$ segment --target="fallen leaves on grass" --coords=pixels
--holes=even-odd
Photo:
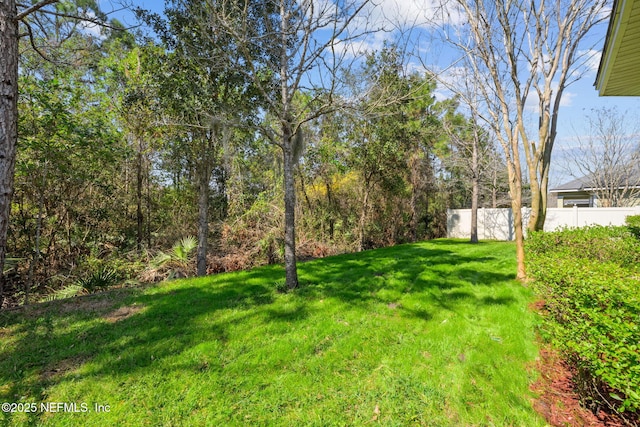
[[[376,405],[373,412],[374,414],[371,421],[377,421],[379,417],[380,413],[380,410],[378,405]]]

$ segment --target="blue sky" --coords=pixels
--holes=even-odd
[[[565,158],[576,154],[577,144],[577,136],[585,137],[588,133],[588,125],[587,116],[592,114],[592,109],[612,108],[616,106],[620,113],[625,113],[629,124],[640,123],[639,115],[640,111],[640,97],[599,97],[593,85],[595,74],[586,76],[586,77],[569,88],[573,96],[567,106],[562,107],[560,113],[561,124],[558,131],[557,141],[554,149],[555,159],[557,160],[551,170],[553,179],[552,186],[573,178],[564,170],[562,162]]]
[[[555,145],[550,180],[551,187],[573,179],[566,165],[570,163],[569,157],[576,155],[577,137],[585,137],[588,133],[588,116],[595,110],[614,107],[626,114],[628,123],[640,124],[640,97],[599,97],[594,85],[600,53],[603,46],[608,22],[604,22],[594,29],[589,37],[596,54],[591,62],[592,66],[581,79],[566,88],[559,115],[558,133]],[[380,48],[384,40],[397,38],[401,31],[410,28],[425,16],[435,16],[437,12],[431,0],[377,0],[362,14],[368,18],[368,25],[384,26],[393,30],[372,35],[363,45],[372,48]],[[414,50],[423,49],[419,53],[427,67],[443,69],[450,67],[458,59],[456,55],[429,42],[429,24],[420,23],[420,31],[415,31],[405,38],[415,37],[419,33],[423,38],[420,43],[414,43]],[[133,4],[158,12],[164,9],[164,0],[132,0]],[[135,24],[135,19],[120,12],[115,15],[128,24]],[[109,10],[114,0],[102,0],[104,10]],[[452,14],[447,17],[454,22],[460,18]],[[537,117],[532,109],[532,123],[537,123]],[[420,70],[421,64],[413,63],[412,68]],[[332,0],[317,0],[326,3]]]

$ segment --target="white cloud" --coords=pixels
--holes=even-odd
[[[438,82],[438,88],[435,95],[440,99],[445,99],[453,96],[454,92],[451,88],[459,89],[468,86],[471,92],[473,90],[474,82],[467,79],[474,78],[468,68],[463,66],[450,66],[447,68],[440,68],[434,66],[431,70],[437,74]],[[539,97],[533,87],[525,103],[525,110],[532,113],[538,113],[539,105]],[[563,92],[560,104],[561,107],[572,107],[579,93],[569,91],[565,88]],[[552,93],[555,94],[558,88],[557,83],[552,85]],[[481,92],[475,92],[475,96],[481,97]]]
[[[532,112],[538,112],[539,106],[539,98],[537,93],[533,89],[526,100],[525,105],[525,109]],[[578,95],[577,93],[571,92],[565,89],[562,94],[562,97],[560,103],[560,107],[569,107],[573,106],[573,101]],[[554,84],[552,88],[552,93],[554,96],[557,92],[557,84]]]
[[[448,25],[455,25],[462,22],[461,14],[452,6],[437,0],[379,0],[379,3],[369,3],[372,5],[367,12],[368,17],[374,22],[378,22],[380,26],[384,27],[386,31],[400,30],[413,27],[432,28],[443,24]]]
[[[562,98],[560,104],[561,107],[568,107],[573,105],[573,101],[578,95],[577,93],[571,92],[564,90]]]
[[[602,52],[591,49],[578,52],[578,57],[582,59],[582,61],[589,72],[597,72],[599,68]]]
[[[351,23],[347,31],[348,35],[363,34],[356,40],[347,42],[341,41],[344,51],[360,54],[364,51],[370,52],[381,48],[385,40],[390,40],[418,38],[421,31],[427,31],[447,25],[454,26],[463,23],[462,13],[455,7],[451,1],[431,0],[371,0]],[[320,4],[326,4],[326,0],[320,0]]]
[[[91,36],[101,39],[105,39],[107,37],[103,33],[101,26],[92,22],[88,21],[80,21],[79,24],[80,27],[83,32]],[[96,15],[92,12],[86,12],[86,17],[90,20],[95,20],[97,19]]]

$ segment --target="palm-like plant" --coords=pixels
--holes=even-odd
[[[188,262],[190,257],[192,253],[197,247],[197,239],[193,236],[187,236],[176,242],[172,248],[172,259],[182,262]]]
[[[160,252],[155,256],[151,262],[151,268],[155,270],[168,270],[168,278],[182,277],[186,277],[189,270],[193,252],[197,247],[197,239],[193,236],[188,236],[181,239],[174,244],[170,252]]]

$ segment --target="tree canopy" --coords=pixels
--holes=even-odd
[[[91,1],[44,1],[29,7],[2,3],[0,18],[17,26],[3,26],[0,49],[15,55],[14,68],[1,69],[4,81],[14,79],[18,84],[2,92],[3,227],[0,260],[11,259],[4,270],[6,304],[16,304],[66,292],[87,292],[117,283],[235,270],[265,263],[285,263],[287,289],[298,287],[296,260],[444,236],[447,208],[516,206],[526,180],[518,157],[522,151],[529,163],[530,182],[538,178],[537,190],[546,188],[545,171],[558,117],[548,113],[560,96],[548,97],[550,80],[562,72],[567,80],[576,76],[539,62],[542,51],[527,60],[541,73],[532,73],[521,85],[523,59],[508,56],[522,48],[525,39],[510,32],[509,18],[525,10],[494,7],[485,12],[482,2],[458,2],[469,15],[471,44],[457,46],[494,58],[491,43],[500,38],[495,31],[480,26],[482,16],[492,17],[516,47],[507,47],[491,84],[459,90],[450,100],[441,97],[438,73],[408,65],[409,51],[398,41],[359,51],[356,46],[377,30],[368,1],[327,2],[279,0],[261,2],[168,0],[162,14],[138,9],[137,16],[151,32],[145,36],[112,20]],[[512,111],[511,98],[501,98],[502,80],[510,75],[505,64],[518,65],[509,87],[539,94],[546,145],[533,143]],[[545,47],[565,33],[547,33],[528,22],[519,22],[539,37]],[[589,11],[574,16],[585,31],[594,23]],[[467,63],[480,76],[491,71],[490,63]],[[540,5],[527,19],[556,17]],[[15,111],[7,100],[16,93]],[[523,103],[527,94],[512,94]]]

